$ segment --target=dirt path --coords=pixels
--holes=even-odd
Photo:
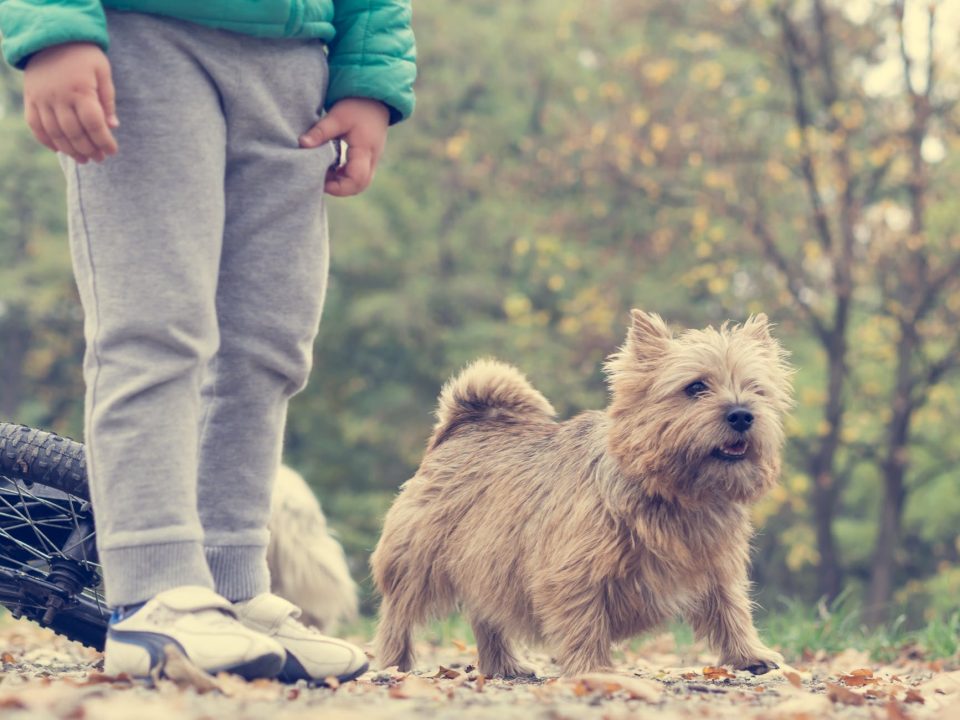
[[[43,719],[150,720],[222,718],[288,720],[303,718],[493,718],[497,720],[661,718],[703,718],[811,720],[827,717],[898,720],[902,718],[953,720],[960,718],[960,671],[957,663],[929,662],[907,658],[891,666],[879,666],[857,651],[797,661],[795,667],[759,677],[708,667],[713,658],[696,650],[678,655],[668,637],[653,640],[636,653],[624,652],[618,672],[564,680],[548,676],[556,671],[544,657],[532,656],[548,677],[531,683],[482,678],[471,666],[475,650],[458,642],[446,648],[422,647],[419,673],[373,672],[337,689],[286,686],[266,681],[246,683],[231,677],[198,677],[182,670],[179,681],[160,681],[155,688],[104,677],[99,671],[100,655],[31,625],[0,618],[0,715],[6,720]]]

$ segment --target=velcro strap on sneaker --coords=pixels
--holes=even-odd
[[[225,598],[208,588],[200,586],[182,586],[158,593],[153,600],[173,610],[184,612],[194,612],[211,609],[223,611],[232,617],[236,616],[232,604]]]
[[[288,617],[299,618],[302,612],[300,608],[283,598],[271,593],[263,593],[241,604],[239,615],[242,620],[253,621],[265,629],[273,629],[279,627]]]

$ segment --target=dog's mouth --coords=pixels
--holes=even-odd
[[[749,445],[747,439],[741,438],[715,449],[712,453],[713,457],[721,460],[731,462],[743,460],[746,456]]]

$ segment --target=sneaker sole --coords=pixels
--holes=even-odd
[[[325,687],[328,685],[325,678],[315,679],[309,676],[303,667],[289,654],[282,670],[275,678],[279,681],[288,684],[292,684],[302,680],[307,682],[310,686]],[[354,671],[346,674],[333,676],[338,683],[350,682],[364,674],[369,668],[369,663],[367,662]]]
[[[165,676],[162,667],[165,662],[164,647],[170,645],[175,646],[190,663],[189,657],[181,644],[171,637],[147,631],[117,631],[111,630],[108,634],[108,640],[118,643],[124,643],[140,647],[146,650],[150,659],[150,674],[154,673],[159,666],[161,677]],[[273,679],[284,669],[286,658],[280,655],[269,653],[238,664],[233,664],[217,668],[205,669],[195,665],[199,669],[214,676],[221,672],[235,674],[247,680],[260,679]],[[151,675],[134,674],[139,679],[150,679]]]

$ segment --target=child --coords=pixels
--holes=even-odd
[[[85,315],[86,443],[106,598],[114,609],[106,643],[105,672],[146,676],[162,668],[166,645],[174,645],[203,670],[288,680],[353,679],[368,667],[363,652],[350,644],[320,635],[298,623],[299,609],[269,592],[266,528],[272,479],[278,467],[288,399],[306,384],[324,293],[328,261],[323,192],[348,197],[367,188],[385,143],[388,125],[407,117],[413,110],[414,48],[408,0],[237,0],[214,3],[163,0],[0,0],[4,57],[24,72],[26,119],[39,142],[60,153],[68,185],[71,255]],[[347,165],[337,169],[333,138],[342,138],[349,147]]]

